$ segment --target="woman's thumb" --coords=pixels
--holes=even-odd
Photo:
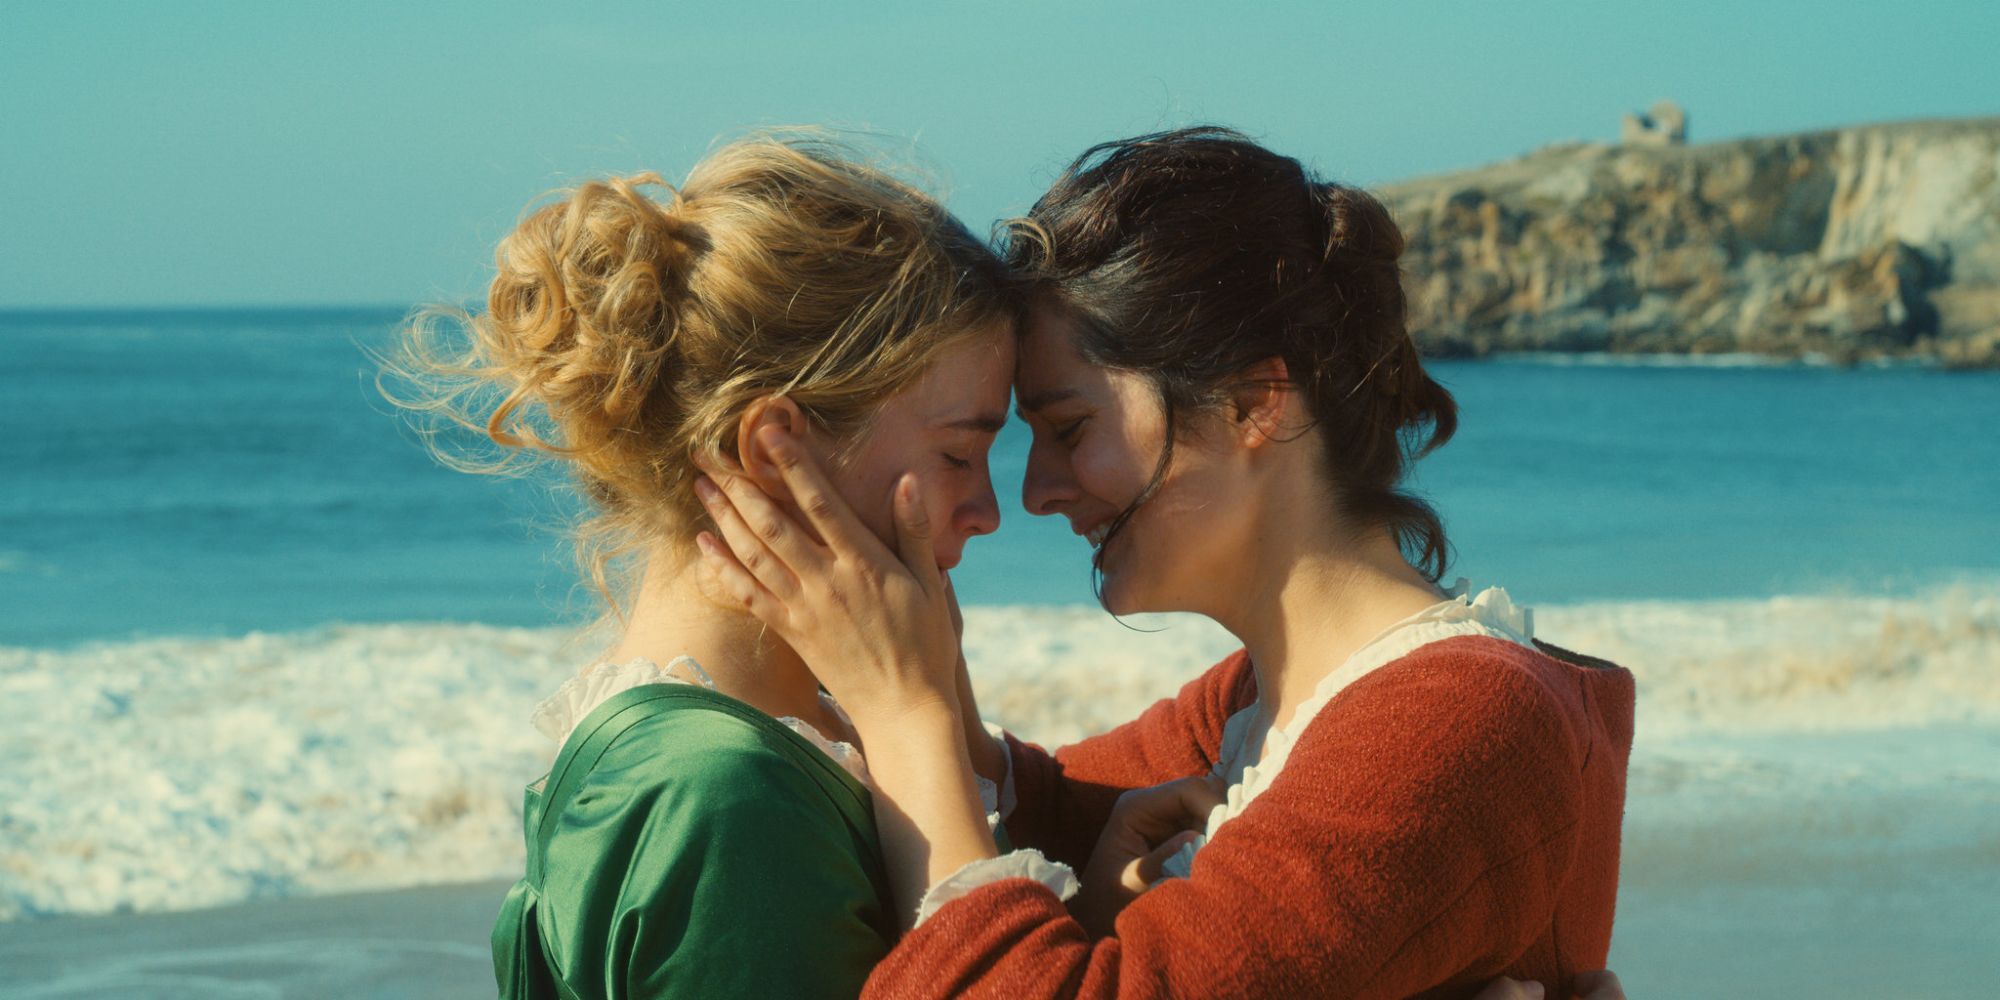
[[[1201,836],[1199,831],[1187,830],[1168,838],[1136,862],[1136,875],[1142,886],[1149,886],[1163,876],[1165,863],[1185,846]]]
[[[929,588],[938,571],[931,543],[931,530],[927,512],[921,496],[917,477],[911,473],[899,480],[895,489],[894,502],[897,530],[897,549],[899,558],[912,573]]]

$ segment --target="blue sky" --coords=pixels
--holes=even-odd
[[[0,308],[407,303],[478,295],[493,245],[536,194],[586,176],[653,168],[676,178],[714,141],[762,124],[860,125],[913,141],[940,178],[952,206],[976,226],[1025,207],[1066,159],[1098,140],[1204,119],[1236,125],[1346,181],[1370,184],[1508,158],[1554,140],[1615,138],[1619,114],[1669,96],[1687,106],[1697,142],[1883,119],[2000,115],[2000,4],[1989,2],[1686,2],[1670,5],[1544,2],[1260,3],[1084,2],[476,4],[0,2]]]

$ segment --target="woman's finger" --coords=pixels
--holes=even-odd
[[[948,572],[941,572],[940,576],[954,631],[962,643],[964,632],[964,622],[963,613],[956,596],[950,576]]]
[[[815,564],[807,555],[796,551],[800,533],[795,529],[783,531],[787,521],[777,522],[780,530],[771,530],[771,517],[784,518],[766,498],[765,505],[773,509],[764,512],[765,528],[754,527],[745,519],[737,501],[740,496],[746,504],[754,504],[756,499],[740,489],[736,494],[727,493],[706,477],[696,481],[695,489],[736,563],[765,589],[780,597],[789,597],[797,593],[799,584],[793,565],[777,550],[780,545],[793,552],[793,559],[808,568]],[[748,489],[755,491],[754,483]]]
[[[758,432],[759,438],[810,526],[830,548],[858,555],[887,554],[880,541],[859,519],[803,448],[779,427],[767,426]]]
[[[1124,809],[1121,820],[1150,842],[1190,828],[1203,828],[1213,809],[1225,800],[1224,783],[1212,774],[1179,779],[1129,793],[1119,799],[1119,805]]]
[[[753,574],[743,567],[730,551],[706,531],[696,535],[696,543],[702,554],[704,563],[724,593],[735,599],[761,621],[782,636],[790,635],[789,609],[757,581]]]
[[[1576,991],[1586,1000],[1625,1000],[1625,995],[1618,977],[1608,969],[1595,972],[1579,974],[1575,983]]]
[[[1492,981],[1477,994],[1474,1000],[1543,1000],[1545,993],[1545,987],[1538,981],[1517,981],[1503,976]]]
[[[1193,842],[1199,834],[1190,830],[1172,836],[1136,861],[1129,871],[1135,882],[1128,882],[1128,887],[1143,891],[1164,875],[1164,864],[1187,844]]]
[[[726,500],[773,553],[796,572],[810,572],[824,565],[830,558],[828,551],[803,528],[797,519],[766,492],[756,481],[741,475],[725,475],[709,478],[721,487]]]
[[[1169,783],[1182,809],[1195,818],[1205,820],[1215,807],[1226,801],[1227,782],[1223,777],[1212,772],[1207,774],[1180,779]]]

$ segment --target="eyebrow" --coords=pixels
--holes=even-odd
[[[1004,427],[1007,419],[1004,412],[999,414],[984,414],[947,421],[940,425],[943,429],[956,430],[968,430],[986,434],[998,434]]]
[[[1079,396],[1077,391],[1066,386],[1042,391],[1031,396],[1018,398],[1017,411],[1025,418],[1026,413],[1044,410],[1056,404]]]

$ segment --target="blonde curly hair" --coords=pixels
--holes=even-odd
[[[486,473],[519,472],[524,461],[549,458],[563,464],[588,505],[574,532],[579,562],[598,594],[617,609],[612,567],[661,543],[684,549],[707,522],[693,491],[697,456],[733,463],[738,416],[756,399],[780,394],[794,401],[818,431],[851,444],[882,401],[914,382],[944,351],[962,341],[1019,324],[1021,302],[996,255],[929,196],[820,135],[767,134],[729,144],[704,159],[677,189],[652,173],[585,183],[531,213],[500,244],[484,313],[433,305],[413,314],[378,383],[392,403],[416,415],[434,452],[455,469]],[[446,445],[450,426],[475,431],[474,447]]]

